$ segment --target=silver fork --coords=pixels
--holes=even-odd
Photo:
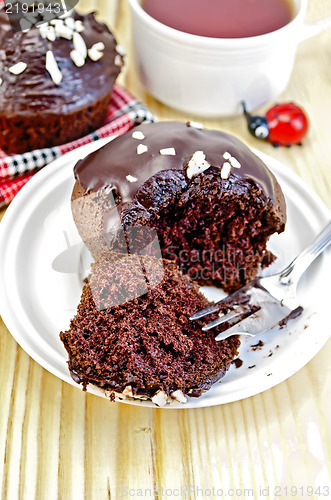
[[[232,294],[212,305],[194,314],[189,320],[197,320],[214,313],[219,313],[219,317],[202,328],[205,332],[221,324],[225,330],[216,336],[216,340],[224,340],[232,335],[239,334],[249,335],[253,337],[270,329],[277,325],[283,326],[290,320],[300,315],[303,309],[298,303],[297,294],[297,285],[302,275],[310,265],[331,243],[331,220],[327,225],[305,249],[284,269],[279,273],[269,276],[256,278],[252,281]]]

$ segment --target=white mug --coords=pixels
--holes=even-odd
[[[220,39],[194,35],[177,30],[160,23],[144,11],[140,4],[142,0],[129,0],[131,8],[134,56],[138,73],[147,90],[157,99],[167,105],[183,112],[208,118],[224,117],[242,113],[241,101],[245,101],[248,109],[254,109],[278,97],[285,89],[290,78],[297,48],[299,42],[331,26],[331,17],[313,24],[305,24],[305,17],[307,6],[307,0],[293,0],[294,16],[288,24],[275,31],[266,34],[245,38]]]

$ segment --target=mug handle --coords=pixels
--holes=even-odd
[[[330,28],[331,28],[331,16],[325,18],[315,22],[311,23],[305,23],[303,27],[303,31],[302,33],[301,40],[304,40],[312,37]]]

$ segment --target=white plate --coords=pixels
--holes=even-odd
[[[84,146],[68,154],[42,169],[27,183],[8,208],[0,226],[0,313],[9,330],[21,347],[35,360],[46,369],[64,381],[78,387],[69,374],[67,366],[67,354],[59,338],[59,332],[67,328],[79,302],[82,285],[80,269],[69,269],[70,273],[58,272],[54,267],[54,259],[69,247],[79,255],[87,256],[71,217],[70,198],[74,180],[72,172],[75,162],[106,143],[108,139]],[[330,253],[328,249],[307,271],[300,283],[299,291],[304,313],[282,330],[277,329],[256,338],[243,337],[239,357],[244,363],[238,369],[233,364],[224,378],[202,397],[190,399],[187,404],[178,407],[186,408],[210,406],[234,401],[254,395],[274,386],[294,374],[315,356],[329,338],[330,329],[328,296],[330,279]],[[283,189],[287,201],[288,221],[285,233],[273,236],[269,245],[279,256],[276,262],[277,269],[283,267],[318,233],[330,218],[330,213],[314,192],[310,189],[284,165],[264,154],[255,151],[276,175]],[[87,391],[102,396],[103,392],[89,384]],[[206,293],[215,298],[220,294],[217,289],[210,288]],[[259,350],[252,347],[260,340],[265,344]],[[133,404],[149,405],[152,403],[127,401]]]

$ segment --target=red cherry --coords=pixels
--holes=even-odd
[[[278,104],[269,109],[266,113],[266,117],[269,129],[269,135],[268,140],[275,145],[287,146],[295,144],[300,144],[308,129],[308,120],[303,110],[293,103],[286,103],[282,104]]]

